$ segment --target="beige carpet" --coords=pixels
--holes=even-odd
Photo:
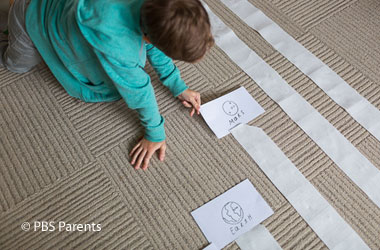
[[[324,244],[262,172],[256,164],[230,135],[220,140],[216,138],[201,117],[190,118],[186,109],[168,93],[149,67],[161,112],[165,116],[168,147],[166,162],[160,163],[155,157],[148,171],[135,171],[129,163],[128,152],[143,131],[134,112],[128,109],[123,101],[91,104],[69,97],[44,64],[40,65],[31,72],[19,75],[0,69],[0,249],[202,249],[208,242],[189,213],[248,177],[276,213],[264,223],[283,249],[327,249]],[[255,99],[265,108],[266,112],[251,123],[264,129],[306,177],[372,249],[380,249],[380,210],[272,100],[216,46],[202,63],[195,65],[178,63],[184,79],[194,89],[202,92],[203,100],[208,101],[240,86],[245,86]],[[326,63],[375,106],[380,109],[380,2],[376,0],[250,0],[301,43]],[[380,143],[356,122],[311,81],[217,0],[207,0],[210,6],[237,34],[245,42],[277,70],[286,80],[376,166],[380,169]],[[68,223],[101,223],[101,232],[23,232],[21,223],[34,221],[64,221]],[[234,242],[225,249],[239,249]]]

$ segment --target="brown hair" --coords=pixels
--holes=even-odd
[[[202,58],[210,47],[214,44],[214,40],[211,34],[210,21],[207,13],[203,6],[199,0],[145,0],[141,10],[141,15],[142,29],[153,45],[162,50],[165,54],[173,59],[189,62],[194,62]]]

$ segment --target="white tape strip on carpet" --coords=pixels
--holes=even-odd
[[[260,224],[259,224],[251,230],[244,234],[239,237],[236,241],[236,242],[239,246],[241,250],[280,250],[282,249],[275,239],[273,237],[266,227]]]
[[[329,249],[355,250],[364,249],[369,249],[362,239],[356,233],[343,219],[336,211],[321,195],[265,133],[262,129],[242,124],[231,131],[236,140],[239,142],[266,175],[314,231]],[[255,238],[251,238],[253,245],[256,238],[255,234]],[[256,248],[246,248],[250,250]]]
[[[380,171],[366,158],[332,125],[316,110],[291,87],[287,83],[277,72],[237,37],[235,33],[229,28],[205,5],[210,17],[212,27],[212,31],[217,45],[243,70],[270,96],[305,133],[325,152],[346,175],[373,201],[376,205],[380,207]]]
[[[312,80],[333,100],[347,111],[352,117],[375,137],[380,141],[380,111],[357,92],[336,73],[324,63],[294,39],[279,26],[262,12],[246,0],[223,0],[221,1],[248,25],[255,30],[270,44]]]

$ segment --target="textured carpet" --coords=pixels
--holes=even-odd
[[[276,213],[263,222],[283,249],[327,249],[324,244],[262,172],[256,164],[230,135],[220,140],[216,138],[201,117],[190,118],[187,111],[158,81],[151,68],[146,67],[152,78],[161,112],[165,116],[168,148],[165,163],[160,163],[155,156],[148,171],[135,171],[129,163],[128,152],[143,132],[135,113],[127,108],[122,100],[110,103],[85,103],[69,96],[52,75],[47,67],[41,64],[28,73],[19,75],[0,68],[0,249],[202,249],[208,242],[189,213],[248,177]],[[177,62],[183,77],[190,87],[201,92],[204,101],[208,101],[243,85],[265,109],[266,113],[250,123],[262,128],[324,197],[372,249],[380,249],[380,210],[274,102],[218,48],[214,47],[203,61],[195,65]],[[250,0],[302,44],[327,64],[376,107],[380,109],[380,2],[376,0],[280,0]],[[380,143],[354,120],[309,79],[217,0],[208,0],[209,7],[245,42],[262,57],[376,166],[380,169]],[[101,223],[101,232],[62,232],[22,231],[21,223],[34,221],[64,221],[68,223]],[[234,242],[225,249],[239,249]]]

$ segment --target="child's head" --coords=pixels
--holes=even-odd
[[[214,40],[211,34],[210,23],[208,15],[206,11],[199,0],[145,0],[141,10],[141,18],[143,31],[148,38],[155,46],[161,50],[168,56],[176,60],[180,60],[188,62],[195,62],[202,58],[210,47],[214,44]]]

